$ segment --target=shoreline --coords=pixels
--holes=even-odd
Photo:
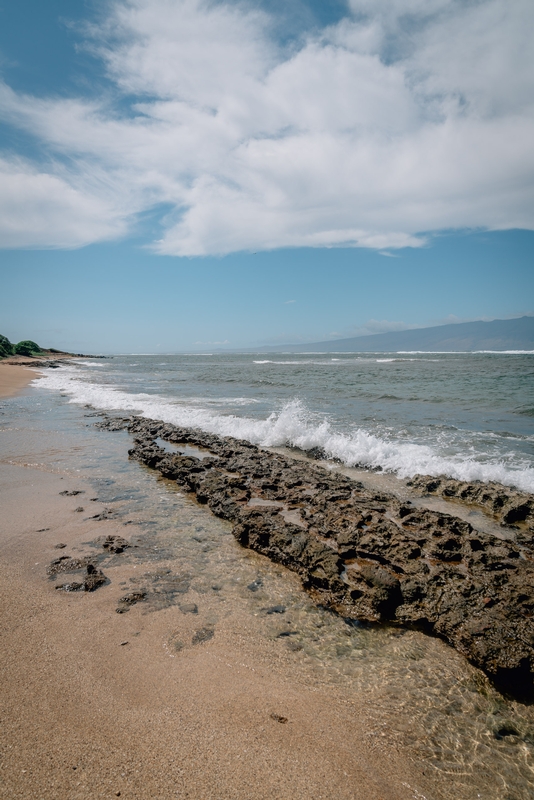
[[[522,798],[531,786],[517,755],[530,745],[534,723],[530,707],[504,701],[483,676],[445,643],[414,630],[351,624],[309,601],[297,574],[238,544],[231,534],[232,522],[219,519],[175,482],[126,457],[131,440],[115,417],[112,436],[96,420],[106,420],[102,413],[53,402],[44,418],[26,415],[34,403],[27,397],[20,403],[30,427],[8,424],[2,429],[3,457],[0,461],[0,513],[3,520],[0,601],[4,610],[0,659],[4,736],[0,748],[0,798],[60,797],[197,798],[228,800],[269,800],[272,796],[334,800],[472,800],[503,780]],[[85,445],[89,457],[64,458],[60,452],[78,453]]]
[[[193,641],[208,625],[205,595],[191,595],[198,605],[198,613],[184,613],[176,604],[148,614],[142,602],[131,605],[127,614],[115,614],[129,576],[150,566],[145,557],[129,560],[128,553],[114,555],[87,543],[125,535],[122,523],[107,517],[103,502],[90,500],[95,489],[81,477],[50,472],[37,467],[0,463],[0,508],[4,522],[0,590],[3,613],[1,660],[3,721],[0,798],[116,797],[144,800],[154,797],[213,798],[264,800],[273,796],[333,800],[405,800],[429,796],[426,779],[387,730],[376,731],[374,713],[363,696],[346,697],[333,685],[308,686],[293,676],[291,649],[280,659],[279,644],[258,639],[253,626],[220,619],[213,639]],[[96,591],[64,592],[54,587],[67,576],[46,577],[46,564],[61,558],[97,558],[100,551],[107,582]],[[80,504],[90,507],[90,518],[76,512]],[[190,641],[184,649],[174,648],[177,638]],[[157,568],[177,569],[171,558]]]
[[[7,357],[0,360],[0,399],[14,397],[22,393],[36,377],[40,376],[42,368],[50,368],[63,361],[81,357],[69,354],[60,354],[44,353],[37,357],[20,356],[16,355]],[[91,356],[83,356],[86,358]]]

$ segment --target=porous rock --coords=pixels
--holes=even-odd
[[[233,533],[239,542],[298,573],[312,597],[347,618],[411,626],[441,637],[488,674],[499,687],[521,699],[534,699],[534,554],[529,540],[509,541],[475,530],[469,523],[449,514],[415,507],[388,494],[366,489],[361,483],[310,462],[297,461],[286,456],[266,451],[247,442],[132,416],[120,422],[135,437],[130,455],[194,494],[199,502],[207,504],[215,515],[233,522]],[[157,438],[178,444],[190,444],[209,451],[216,457],[199,459],[167,452],[156,443]],[[509,512],[518,497],[501,486],[503,522],[514,517]],[[534,497],[522,495],[520,504],[531,509]],[[116,420],[109,427],[118,429]]]
[[[126,549],[130,547],[130,542],[119,535],[109,535],[100,537],[95,541],[110,553],[117,554],[121,553]]]
[[[450,499],[457,499],[464,503],[478,507],[490,514],[504,526],[517,526],[521,534],[519,538],[534,545],[534,495],[493,482],[486,483],[479,481],[461,481],[444,476],[436,477],[417,475],[408,483],[412,488],[426,494],[441,496]]]
[[[55,589],[61,589],[65,591],[86,591],[90,592],[94,591],[101,586],[106,583],[106,577],[102,571],[98,569],[92,561],[88,558],[84,558],[80,559],[67,556],[62,556],[52,561],[47,568],[47,572],[50,577],[54,577],[61,574],[76,574],[76,580],[56,585]]]

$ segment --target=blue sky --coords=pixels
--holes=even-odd
[[[318,340],[455,321],[534,314],[534,55],[529,42],[534,6],[525,0],[398,0],[207,2],[188,0],[75,1],[0,0],[0,332],[15,341],[29,337],[45,345],[97,352],[163,352]]]

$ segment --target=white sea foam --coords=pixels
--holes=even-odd
[[[508,355],[530,355],[534,354],[534,350],[508,350],[504,351],[500,350],[489,350],[467,351],[424,351],[418,350],[416,351],[395,351],[399,354],[428,354],[451,355],[470,355],[485,354]]]
[[[238,406],[255,405],[262,402],[256,398],[246,397],[197,397],[192,396],[186,397],[173,398],[172,402],[177,404],[205,406]]]
[[[207,432],[241,438],[263,446],[292,446],[307,450],[317,447],[322,449],[328,457],[339,459],[348,466],[359,466],[382,469],[402,477],[410,477],[418,473],[433,475],[445,474],[460,480],[496,481],[528,491],[534,491],[534,469],[526,464],[507,463],[486,457],[482,460],[462,452],[451,455],[440,454],[434,446],[408,442],[391,436],[374,434],[361,428],[348,432],[337,431],[327,419],[321,419],[310,413],[299,400],[288,401],[280,410],[263,420],[223,413],[192,402],[176,402],[171,398],[143,393],[132,394],[109,386],[99,385],[75,367],[65,367],[36,379],[34,383],[43,388],[69,395],[72,403],[91,405],[102,410],[140,413],[144,417],[158,419],[181,426],[199,428]]]
[[[473,351],[474,353],[487,354],[522,355],[534,355],[534,350],[508,350],[504,351],[486,350],[481,350],[479,351]]]
[[[311,364],[330,363],[330,360],[326,361],[321,361],[306,359],[302,359],[297,361],[283,360],[261,360],[253,361],[253,363],[258,364],[266,364],[289,365],[302,365]]]
[[[366,357],[361,356],[354,358],[306,359],[302,358],[298,360],[253,360],[253,363],[259,365],[268,364],[297,366],[310,365],[344,365],[368,363],[383,363],[398,362],[402,363],[411,362],[435,362],[440,360],[438,359],[412,358],[386,358]]]
[[[351,359],[337,359],[333,358],[325,359],[306,359],[302,358],[298,360],[254,360],[253,364],[269,364],[298,366],[309,365],[317,365],[348,364],[356,362],[369,361],[376,361],[376,359],[363,358]]]

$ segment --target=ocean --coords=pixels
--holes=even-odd
[[[82,360],[48,372],[35,382],[41,387],[67,396],[70,402],[109,411],[135,413],[179,425],[197,427],[208,432],[245,439],[262,446],[287,446],[308,450],[317,448],[345,465],[391,473],[403,479],[417,474],[446,475],[462,480],[496,481],[534,493],[534,353],[479,353],[273,354],[205,354],[197,355],[119,355],[103,360]]]

